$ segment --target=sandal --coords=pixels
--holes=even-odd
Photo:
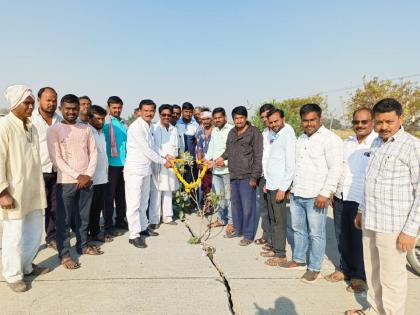
[[[272,258],[271,258],[266,261],[265,262],[266,265],[271,266],[279,266],[285,264],[287,262],[287,258],[285,257],[274,257]]]
[[[81,267],[80,263],[74,261],[72,257],[67,257],[62,259],[61,260],[61,264],[64,268],[69,270],[73,270],[77,269]]]
[[[277,255],[273,252],[275,251],[269,250],[271,251],[264,251],[260,252],[260,256],[265,257],[274,257]]]
[[[352,309],[354,310],[349,310],[345,312],[345,315],[367,315],[371,313],[367,311],[369,310],[365,310],[359,309],[361,310]]]
[[[361,293],[365,291],[366,291],[366,282],[360,279],[352,279],[351,278],[350,283],[346,289],[347,292],[354,293]]]
[[[264,245],[263,245],[262,249],[265,251],[272,251],[273,248],[271,244],[267,243]]]
[[[94,245],[90,245],[84,248],[83,247],[82,253],[86,255],[102,255],[104,252],[100,250],[100,248]]]
[[[221,227],[225,225],[224,224],[218,220],[217,220],[212,223],[208,224],[208,227],[211,228]]]
[[[324,277],[324,279],[330,282],[338,282],[342,281],[347,280],[347,279],[343,272],[337,270],[330,274]]]
[[[263,245],[267,243],[267,239],[266,241],[264,238],[261,238],[257,239],[253,242],[258,245]]]

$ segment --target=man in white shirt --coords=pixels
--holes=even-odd
[[[366,279],[363,258],[362,232],[354,227],[354,220],[357,214],[358,208],[363,196],[365,174],[369,159],[368,153],[373,142],[377,135],[373,130],[373,114],[370,108],[362,108],[354,111],[352,123],[355,135],[348,138],[344,143],[344,148],[343,171],[339,181],[337,190],[332,200],[334,215],[335,232],[340,258],[340,268],[324,278],[329,281],[334,282],[346,280],[351,280],[346,290],[353,293],[360,293],[366,289],[365,281]]]
[[[154,117],[156,109],[156,104],[151,100],[142,100],[139,105],[140,116],[130,125],[127,134],[127,156],[124,170],[125,188],[127,207],[127,218],[129,230],[129,243],[138,248],[144,248],[147,246],[144,239],[140,236],[156,236],[159,234],[148,227],[149,223],[146,213],[149,201],[150,185],[152,170],[151,166],[153,162],[157,164],[161,164],[167,168],[171,166],[169,160],[174,157],[166,154],[165,158],[160,156],[154,142],[151,129],[151,123]]]
[[[105,235],[100,234],[100,213],[105,211],[105,200],[107,192],[108,174],[108,161],[106,147],[106,142],[104,134],[102,130],[106,119],[107,111],[103,108],[97,105],[91,105],[88,111],[89,122],[94,137],[98,155],[97,165],[92,179],[93,183],[93,194],[89,220],[89,236],[91,241],[108,242],[114,241],[111,234],[105,232]]]
[[[255,240],[255,244],[260,245],[264,245],[262,249],[268,250],[272,249],[270,221],[268,212],[267,195],[264,189],[266,182],[265,177],[270,146],[269,137],[270,130],[268,120],[268,114],[271,110],[275,109],[274,105],[268,103],[261,106],[259,110],[260,118],[263,123],[265,127],[264,131],[262,132],[263,140],[263,150],[262,163],[263,173],[259,181],[259,200],[258,204],[259,208],[259,214],[261,218],[261,227],[263,232],[262,237]]]
[[[270,150],[266,164],[265,174],[266,182],[264,189],[266,191],[272,244],[272,250],[260,252],[262,257],[270,257],[265,263],[270,266],[278,266],[287,263],[286,252],[287,218],[286,195],[290,188],[293,179],[295,168],[295,153],[296,137],[294,131],[286,125],[283,111],[279,109],[274,109],[269,112],[267,116],[270,128],[269,138]]]
[[[325,253],[326,239],[326,220],[330,194],[336,191],[337,185],[342,172],[343,156],[343,144],[340,138],[322,125],[321,120],[322,109],[316,104],[304,104],[300,110],[301,124],[305,133],[298,138],[296,149],[296,166],[292,189],[290,210],[294,244],[292,261],[280,266],[286,270],[307,270],[301,279],[307,283],[315,283],[320,276],[320,272]],[[307,252],[309,248],[309,261],[307,266]]]
[[[57,250],[56,239],[56,204],[57,182],[57,172],[50,159],[47,143],[47,131],[50,126],[60,122],[63,119],[56,113],[57,105],[57,93],[52,87],[42,87],[38,93],[38,108],[33,111],[32,120],[38,131],[42,168],[47,200],[47,206],[44,217],[45,221],[45,230],[46,236],[45,240],[48,247]]]
[[[160,164],[153,163],[152,168],[152,176],[150,197],[149,214],[150,228],[158,228],[162,216],[162,223],[173,225],[178,225],[173,219],[172,192],[178,188],[178,180],[173,170],[164,167]],[[162,104],[159,108],[160,121],[153,125],[153,135],[154,143],[161,156],[169,155],[174,157],[179,155],[180,144],[180,140],[176,126],[171,125],[170,120],[172,116],[172,106],[168,104]]]

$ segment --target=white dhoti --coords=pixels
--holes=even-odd
[[[43,229],[43,219],[42,210],[34,210],[27,215],[22,219],[10,219],[2,221],[3,232],[2,239],[2,255],[3,275],[8,283],[14,283],[23,279],[24,275],[33,272],[32,263],[38,252],[41,241]]]
[[[126,214],[129,230],[129,238],[134,239],[140,236],[140,232],[146,230],[149,224],[146,212],[148,207],[150,188],[150,175],[140,175],[126,172],[124,175],[125,185],[126,203],[127,207]]]
[[[153,164],[153,171],[151,187],[150,200],[149,213],[150,223],[155,224],[159,224],[161,216],[163,222],[167,223],[172,221],[173,214],[172,197],[172,192],[178,188],[178,181],[172,169],[167,169],[159,165]]]

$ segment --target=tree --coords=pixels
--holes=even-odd
[[[402,104],[404,117],[405,118],[404,127],[408,130],[413,130],[418,127],[420,120],[420,87],[414,82],[401,80],[400,82],[396,83],[391,80],[381,80],[377,77],[375,77],[371,80],[366,79],[366,77],[363,77],[363,87],[358,89],[352,94],[350,94],[350,99],[344,103],[348,112],[347,115],[350,121],[353,111],[362,107],[367,107],[371,108],[380,100],[384,98],[391,97],[396,99]]]
[[[279,102],[275,100],[263,103],[272,103],[275,107],[283,110],[285,114],[286,122],[287,123],[292,126],[297,134],[298,135],[302,133],[302,130],[300,124],[300,118],[299,111],[301,106],[308,103],[315,103],[321,106],[324,111],[327,107],[326,100],[323,96],[319,95],[309,96],[311,97],[301,98],[296,98],[286,99]],[[259,106],[255,112],[251,120],[253,125],[257,126],[260,130],[264,130],[264,126],[259,116]]]

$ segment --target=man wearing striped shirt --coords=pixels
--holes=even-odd
[[[403,120],[401,104],[394,99],[388,98],[380,101],[373,107],[375,130],[380,136],[373,142],[369,155],[369,162],[366,174],[364,196],[359,207],[359,213],[356,217],[355,222],[356,227],[362,228],[363,236],[363,250],[367,283],[369,288],[368,297],[370,308],[358,311],[354,310],[347,311],[346,315],[357,314],[404,314],[407,289],[406,252],[414,247],[420,223],[420,185],[419,176],[420,154],[420,140],[406,133],[402,127]]]

